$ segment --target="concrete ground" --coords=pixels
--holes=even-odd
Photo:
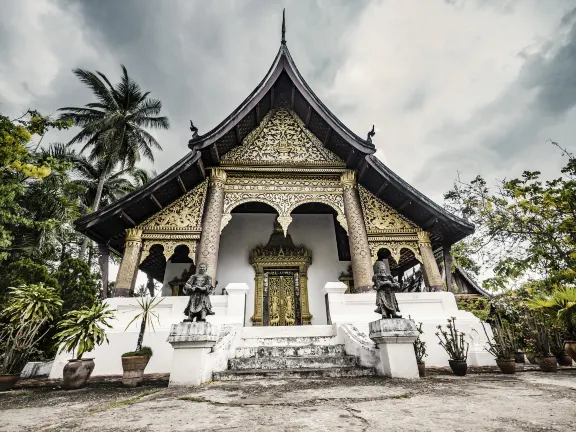
[[[167,388],[165,377],[147,381],[143,387],[132,389],[123,388],[116,379],[91,383],[87,389],[66,392],[53,385],[31,383],[22,389],[0,394],[0,431],[225,431],[419,431],[576,431],[576,369],[565,369],[557,373],[523,372],[510,376],[494,373],[470,374],[464,378],[438,373],[418,381],[394,380],[374,377],[339,379],[225,382],[209,383],[197,388]]]

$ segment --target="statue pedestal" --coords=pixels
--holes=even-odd
[[[212,379],[212,371],[208,354],[210,353],[218,338],[218,328],[207,322],[191,323],[186,323],[172,324],[169,336],[167,340],[172,346],[174,350],[170,372],[169,386],[197,386]]]
[[[383,368],[383,375],[394,378],[418,379],[419,375],[413,345],[419,334],[414,321],[406,319],[381,319],[369,323],[369,336],[377,345],[379,349],[381,361]]]

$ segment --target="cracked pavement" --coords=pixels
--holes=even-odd
[[[440,374],[417,381],[395,380],[374,377],[315,380],[273,380],[209,383],[193,388],[166,388],[166,381],[152,381],[137,389],[122,388],[118,381],[96,382],[84,389],[66,392],[56,387],[33,387],[0,394],[0,431],[179,431],[336,431],[520,431],[572,431],[576,429],[576,370],[571,369],[552,374],[532,371],[509,375],[493,373],[471,374],[463,378]]]

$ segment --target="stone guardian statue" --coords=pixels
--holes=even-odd
[[[183,313],[188,317],[183,322],[194,322],[194,318],[198,322],[205,322],[208,315],[214,315],[209,295],[213,292],[214,288],[212,284],[212,278],[206,273],[207,269],[207,265],[201,262],[198,266],[197,272],[189,278],[183,288],[183,293],[190,296],[189,301]]]
[[[373,289],[377,291],[376,300],[377,309],[374,311],[382,315],[382,319],[395,318],[402,318],[396,298],[395,292],[400,290],[400,285],[395,281],[390,272],[387,259],[384,258],[377,261],[376,262],[373,267],[374,272],[373,281]]]

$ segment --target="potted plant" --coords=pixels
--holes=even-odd
[[[516,352],[516,345],[514,337],[509,325],[504,322],[498,315],[492,325],[493,340],[490,338],[487,332],[483,322],[481,323],[488,341],[488,346],[486,350],[495,357],[497,365],[504,374],[514,374],[516,371],[516,362],[515,358]]]
[[[419,335],[413,344],[420,378],[421,377],[425,377],[425,363],[423,358],[427,356],[426,349],[426,343],[419,336],[423,334],[422,325],[420,322],[417,328]]]
[[[147,324],[154,330],[154,317],[159,322],[158,313],[153,309],[165,299],[156,299],[155,297],[149,298],[141,297],[137,301],[141,311],[129,322],[125,330],[126,331],[131,324],[140,318],[140,329],[135,351],[127,352],[122,355],[123,378],[122,381],[123,385],[133,387],[140,385],[143,381],[144,371],[153,353],[151,347],[142,346],[144,334]]]
[[[38,344],[49,331],[51,327],[46,325],[52,320],[55,313],[60,309],[62,302],[56,289],[40,284],[23,285],[17,288],[10,288],[6,304],[1,315],[5,322],[0,331],[0,391],[6,391],[11,389],[20,377],[20,372],[33,354],[38,352],[37,348]]]
[[[449,356],[449,364],[454,374],[458,376],[465,376],[467,372],[467,358],[469,346],[469,343],[464,340],[465,334],[457,330],[455,324],[456,318],[454,317],[447,320],[448,322],[447,326],[448,331],[444,331],[440,325],[436,327],[440,330],[436,334],[440,342],[438,343],[442,346]]]
[[[545,372],[557,372],[557,362],[556,357],[551,353],[550,332],[542,316],[538,316],[533,313],[527,317],[527,321],[533,340],[533,344],[536,356],[536,360],[541,370]]]
[[[550,346],[552,354],[555,356],[559,366],[572,366],[572,359],[565,349],[564,344],[565,338],[561,328],[556,327],[552,327],[551,330]]]
[[[104,341],[108,342],[104,327],[113,328],[107,321],[114,318],[114,314],[107,304],[96,303],[90,308],[84,307],[79,310],[69,312],[65,315],[65,319],[58,324],[59,332],[55,336],[55,340],[62,351],[76,353],[76,357],[68,360],[63,372],[63,388],[68,390],[83,388],[86,384],[95,366],[93,358],[82,358],[83,354],[91,351],[97,346],[101,345]]]
[[[567,338],[564,342],[564,347],[566,352],[576,362],[576,287],[556,287],[551,295],[538,297],[527,302],[530,309],[543,310],[554,316],[565,328],[567,333]]]

